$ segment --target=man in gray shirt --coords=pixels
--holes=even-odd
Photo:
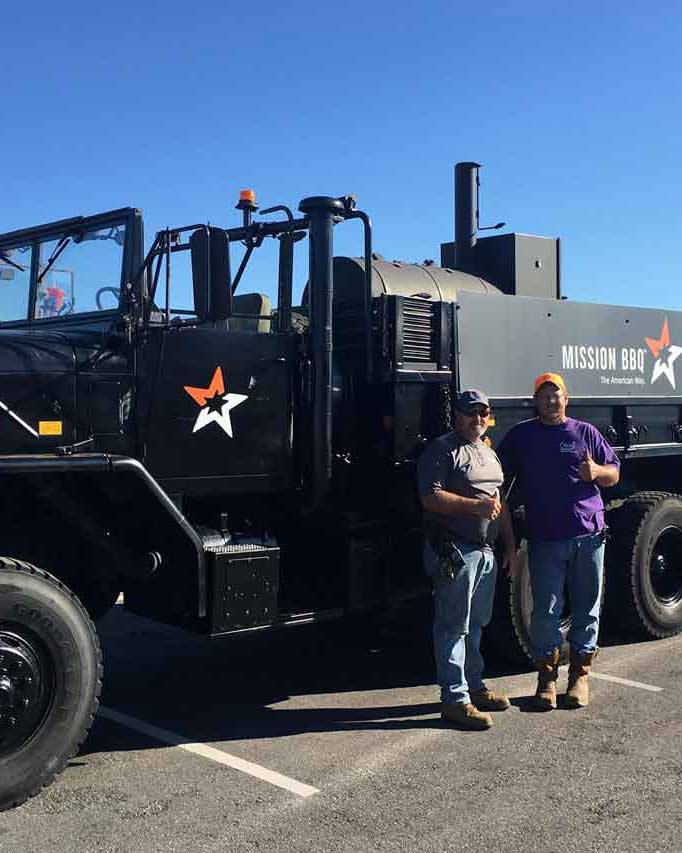
[[[435,612],[433,630],[437,675],[441,690],[441,715],[444,720],[472,729],[489,729],[493,721],[488,711],[501,711],[511,707],[508,698],[487,688],[482,678],[484,664],[480,651],[481,634],[491,617],[497,570],[493,547],[497,533],[501,532],[504,549],[503,565],[510,575],[516,571],[516,550],[511,522],[507,508],[499,501],[503,478],[502,469],[496,454],[482,439],[488,425],[490,408],[487,396],[476,389],[462,391],[455,404],[455,430],[430,442],[420,458],[418,468],[419,494],[425,514],[426,538],[424,550],[425,567],[434,584]]]

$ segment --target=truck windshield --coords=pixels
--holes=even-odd
[[[22,245],[14,247],[0,249],[0,321],[15,321],[26,320],[28,316],[28,302],[29,298],[32,249],[31,245]]]
[[[38,319],[109,310],[118,308],[122,274],[123,252],[125,240],[125,225],[120,224],[57,237],[38,243],[39,254],[36,299],[33,317]]]

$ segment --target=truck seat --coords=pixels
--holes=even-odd
[[[232,316],[229,320],[229,330],[261,332],[270,332],[271,328],[271,304],[268,295],[257,293],[246,293],[235,296],[233,302],[233,310],[235,314],[250,314],[255,316],[246,318]],[[267,315],[268,319],[259,319],[257,315]]]

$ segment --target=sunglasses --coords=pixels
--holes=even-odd
[[[465,416],[470,418],[479,417],[488,418],[491,412],[490,408],[486,407],[481,407],[470,411],[461,411]]]

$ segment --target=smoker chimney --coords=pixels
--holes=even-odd
[[[455,165],[455,268],[463,271],[474,272],[475,266],[473,257],[476,244],[476,235],[478,228],[478,188],[479,184],[478,171],[480,164],[473,162],[462,162]]]

